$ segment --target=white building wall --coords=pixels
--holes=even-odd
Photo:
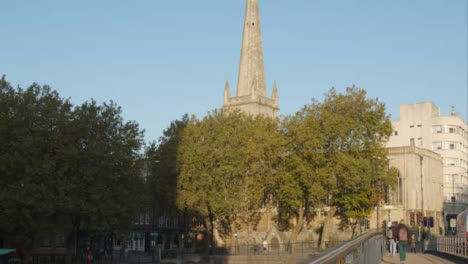
[[[418,104],[400,105],[400,120],[393,122],[394,133],[387,144],[387,147],[392,147],[409,146],[413,144],[418,147],[427,149],[436,152],[442,156],[444,164],[443,170],[444,196],[446,202],[451,202],[454,196],[457,203],[468,204],[468,125],[463,119],[454,114],[450,116],[441,116],[439,108],[431,102],[418,103]]]

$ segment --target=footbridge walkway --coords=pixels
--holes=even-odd
[[[401,261],[398,255],[392,257],[387,254],[387,242],[382,232],[373,232],[369,232],[351,241],[346,242],[342,244],[313,257],[309,260],[301,263],[306,264],[375,264],[382,263],[387,264],[394,263],[417,264],[423,263],[432,264],[437,264],[468,263],[467,246],[467,239],[450,237],[434,238],[430,241],[426,241],[424,254],[408,253],[405,261]]]
[[[405,262],[403,263],[410,264],[425,264],[423,263],[430,264],[448,264],[467,263],[465,262],[459,262],[462,260],[452,259],[447,259],[447,257],[443,258],[439,256],[431,254],[418,254],[410,253],[405,256],[407,257]],[[399,258],[399,256],[393,256],[395,257],[387,256],[386,256],[381,263],[384,264],[398,264],[402,263]]]

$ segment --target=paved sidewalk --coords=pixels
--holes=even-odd
[[[399,255],[393,256],[395,257],[387,256],[384,259],[383,264],[397,264],[401,263],[410,264],[455,264],[456,262],[449,261],[434,255],[428,254],[421,254],[407,253],[406,260],[405,262],[400,262]]]

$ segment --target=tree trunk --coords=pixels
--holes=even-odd
[[[78,226],[76,225],[74,225],[72,229],[68,235],[67,236],[66,243],[66,247],[65,264],[71,264],[74,253],[76,254],[75,249],[76,251],[76,242],[77,238]]]
[[[356,234],[357,222],[356,220],[354,223],[351,223],[352,233],[351,239],[354,239]]]
[[[215,228],[214,223],[214,217],[210,209],[209,214],[209,234],[209,243],[214,249],[215,245],[214,232]]]
[[[358,220],[359,230],[359,235],[362,235],[362,219],[360,219]]]
[[[231,252],[235,252],[237,255],[237,234],[236,223],[234,219],[232,219],[230,220],[231,242]]]
[[[296,243],[298,235],[299,235],[303,228],[304,224],[304,213],[301,209],[297,219],[297,222],[293,229],[289,238],[288,244],[287,247],[287,251],[292,253],[292,247],[294,243]]]
[[[329,241],[329,230],[332,224],[332,219],[334,216],[337,210],[337,207],[335,206],[331,206],[327,214],[326,218],[323,225],[322,233],[321,237],[320,246],[321,249],[325,249],[326,247],[326,245]]]
[[[213,223],[213,236],[215,243],[216,246],[225,246],[225,242],[221,237],[218,230],[218,224],[215,220]]]

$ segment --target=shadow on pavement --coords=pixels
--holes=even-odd
[[[468,260],[463,258],[447,254],[435,251],[426,251],[425,254],[430,254],[436,256],[437,256],[446,260],[452,261],[453,263],[460,264],[464,264],[468,263]]]

